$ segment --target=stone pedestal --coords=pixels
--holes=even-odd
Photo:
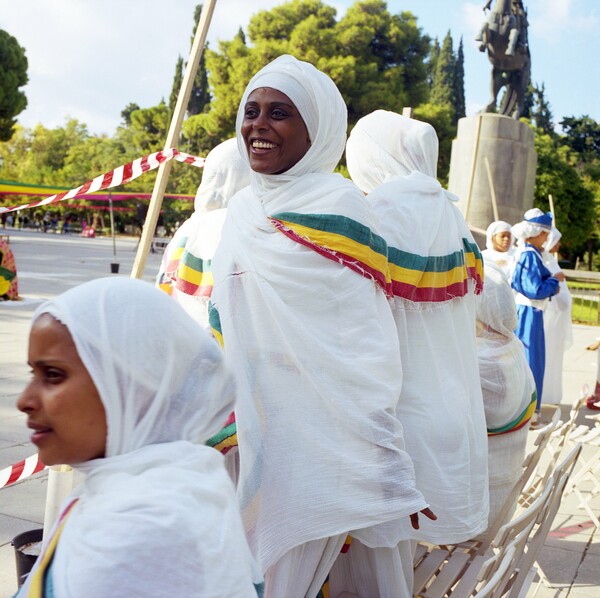
[[[460,197],[457,205],[470,225],[485,230],[489,224],[495,220],[492,197],[492,186],[495,193],[499,219],[514,224],[522,220],[524,212],[533,206],[533,200],[537,157],[534,147],[534,133],[526,124],[508,117],[494,114],[483,114],[459,119],[457,137],[453,140],[452,147],[448,189]]]

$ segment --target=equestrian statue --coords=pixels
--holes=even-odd
[[[527,31],[528,26],[527,13],[521,0],[496,0],[492,9],[493,0],[487,0],[483,13],[490,11],[480,31],[475,39],[479,42],[479,49],[483,52],[487,50],[489,60],[492,65],[491,88],[492,95],[490,103],[485,108],[484,112],[495,112],[518,119],[523,111],[525,96],[530,79],[530,56]],[[506,88],[499,106],[497,108],[497,96],[502,87]]]

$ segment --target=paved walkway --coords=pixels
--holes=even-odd
[[[30,232],[14,232],[9,230],[19,272],[20,291],[25,301],[12,303],[0,302],[0,470],[36,453],[29,440],[29,432],[25,425],[25,417],[16,410],[14,403],[29,377],[26,361],[27,338],[30,319],[35,307],[42,301],[82,282],[102,276],[110,276],[110,262],[119,262],[121,275],[129,275],[135,254],[135,239],[118,239],[116,260],[110,239],[88,239]],[[600,597],[600,533],[591,523],[585,512],[579,509],[575,495],[564,498],[539,562],[551,587],[542,586],[536,595],[542,598],[559,597]],[[43,521],[48,474],[41,473],[0,490],[0,598],[9,598],[16,590],[15,557],[10,542],[17,534],[40,527]],[[564,392],[562,409],[565,417],[571,403],[578,397],[583,384],[593,385],[596,371],[596,353],[584,349],[600,336],[600,327],[574,326],[574,344],[564,356]],[[145,278],[151,281],[158,269],[160,255],[149,255]],[[600,496],[593,502],[596,512],[600,512]],[[582,424],[588,410],[584,408],[581,414]]]

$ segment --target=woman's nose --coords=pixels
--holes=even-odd
[[[17,409],[24,413],[34,410],[37,402],[33,388],[33,382],[30,382],[25,388],[20,395],[17,400],[16,405]]]

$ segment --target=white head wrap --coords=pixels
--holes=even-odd
[[[194,207],[196,212],[206,212],[217,209],[226,208],[230,198],[240,189],[250,184],[250,169],[247,163],[240,154],[236,139],[231,138],[217,146],[207,155],[203,170],[202,180],[196,194]]]
[[[546,216],[544,212],[538,208],[533,208],[525,212],[523,221],[513,226],[511,230],[513,235],[520,241],[522,242],[529,238],[534,237],[544,231],[550,231],[550,227],[537,222],[531,222],[531,219],[543,217]]]
[[[56,596],[97,598],[115,595],[144,596],[156,595],[193,596],[221,594],[225,582],[228,595],[251,595],[253,563],[245,539],[233,487],[218,452],[202,444],[220,429],[234,404],[234,385],[217,344],[190,317],[165,294],[145,282],[124,278],[105,278],[78,286],[42,305],[33,315],[33,321],[43,314],[50,314],[68,328],[80,357],[95,384],[105,408],[108,432],[105,457],[75,465],[88,476],[74,495],[80,500],[72,511],[61,536],[51,567]]]
[[[352,179],[365,193],[370,193],[373,189],[392,178],[403,177],[416,173],[429,177],[431,185],[440,186],[436,179],[438,152],[438,139],[433,127],[427,123],[404,117],[393,112],[377,110],[359,120],[353,129],[348,140],[346,150],[347,165]]]
[[[333,171],[342,155],[346,138],[347,116],[346,105],[334,82],[325,74],[309,63],[300,61],[289,55],[282,55],[267,65],[252,77],[241,99],[236,122],[236,129],[239,150],[244,159],[249,163],[246,147],[241,134],[241,127],[244,119],[245,107],[249,96],[255,89],[268,87],[277,90],[288,96],[298,110],[307,128],[311,142],[311,146],[303,158],[285,173],[274,175],[266,175],[253,172],[251,176],[253,190],[259,194],[305,174],[315,172],[329,173]]]
[[[517,313],[514,295],[507,278],[502,269],[492,262],[485,262],[484,268],[485,272],[485,283],[483,293],[477,297],[477,319],[487,327],[488,332],[505,337],[511,341],[515,337],[514,331],[517,324]]]
[[[497,234],[502,232],[511,231],[511,225],[504,221],[496,221],[491,223],[488,227],[486,231],[486,248],[495,251],[493,246],[492,237]],[[512,237],[513,242],[515,237]]]
[[[558,229],[553,226],[544,245],[545,250],[549,252],[553,249],[556,244],[561,240],[562,234]]]

